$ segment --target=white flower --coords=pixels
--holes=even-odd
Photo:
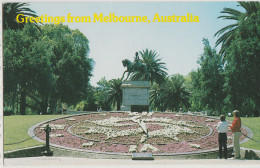
[[[123,118],[111,117],[108,119],[99,120],[93,121],[89,121],[87,122],[92,122],[92,123],[102,126],[125,126],[132,125],[134,124],[123,123],[119,123],[125,121],[130,121],[133,119],[129,118]]]
[[[140,151],[143,152],[147,151],[149,149],[153,151],[157,151],[159,150],[155,147],[149,144],[144,144]]]
[[[137,145],[131,145],[129,149],[129,151],[130,153],[137,152]]]
[[[148,116],[152,116],[154,113],[155,112],[150,112],[149,111]]]
[[[87,131],[83,133],[88,134],[97,133],[106,134],[107,138],[108,139],[118,137],[133,135],[135,135],[143,132],[142,128],[135,129],[121,130],[116,130],[111,128],[105,127],[101,127],[97,126],[99,127],[90,127],[88,131]]]
[[[94,142],[86,142],[88,143],[83,143],[82,146],[85,147],[93,146]]]
[[[143,135],[140,141],[142,143],[146,141],[147,137],[147,135]]]
[[[199,149],[201,148],[199,144],[189,144],[191,147]]]
[[[209,119],[205,120],[205,122],[214,122],[216,120],[212,119]]]
[[[64,137],[64,134],[51,134],[50,137]]]
[[[142,112],[142,116],[146,116],[148,113],[149,112]]]
[[[71,121],[75,121],[77,120],[73,118],[69,118],[66,120]]]
[[[49,127],[54,130],[61,130],[65,128],[65,125],[58,125],[50,124]],[[45,124],[41,126],[40,129],[46,129],[47,124]]]
[[[136,123],[140,123],[141,116],[137,115],[139,116],[134,116],[130,118],[130,120]]]
[[[129,117],[130,116],[134,116],[139,115],[138,112],[128,112]]]

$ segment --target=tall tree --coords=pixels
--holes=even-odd
[[[10,29],[15,29],[15,30],[24,28],[24,27],[26,23],[18,23],[16,19],[18,14],[23,14],[23,16],[20,16],[19,20],[20,19],[25,19],[25,17],[37,17],[36,13],[32,10],[29,7],[28,9],[29,4],[27,3],[4,3],[3,6],[3,29],[5,30],[9,28]],[[36,25],[38,24],[36,23],[35,23]]]
[[[26,114],[26,106],[38,112],[46,113],[47,106],[50,104],[53,110],[57,104],[66,103],[70,105],[74,104],[86,98],[88,93],[92,89],[88,89],[93,63],[92,59],[88,59],[88,52],[89,50],[87,38],[82,33],[77,30],[70,30],[67,26],[61,25],[44,25],[41,32],[32,24],[26,24],[24,29],[15,31],[8,29],[4,32],[4,77],[5,95],[15,95],[19,90],[20,98],[20,114]],[[13,96],[8,99],[12,100]]]
[[[235,38],[227,49],[226,60],[226,71],[225,69],[226,77],[226,88],[228,92],[228,100],[231,102],[230,107],[234,109],[239,109],[243,115],[251,115],[254,113],[255,116],[258,116],[260,111],[260,85],[259,87],[260,79],[260,59],[259,55],[260,51],[260,24],[256,24],[260,22],[260,10],[256,13],[252,14],[245,20],[240,23],[238,28],[235,34]]]
[[[207,39],[203,39],[204,47],[204,53],[202,54],[198,63],[200,64],[201,68],[201,75],[202,89],[204,93],[203,95],[204,95],[202,102],[206,105],[208,105],[210,109],[220,112],[223,105],[223,101],[225,97],[224,87],[224,83],[225,83],[223,71],[224,66],[224,62],[219,54],[217,54],[216,50],[211,48]]]
[[[45,88],[49,86],[49,74],[51,73],[49,69],[49,62],[47,57],[48,53],[47,44],[45,40],[40,39],[41,36],[38,30],[35,26],[31,24],[26,24],[23,30],[19,30],[15,31],[11,29],[4,31],[3,37],[4,41],[3,45],[4,61],[4,81],[5,95],[7,95],[11,92],[16,92],[18,86],[20,94],[20,114],[24,115],[26,107],[26,98],[29,94],[36,90],[40,84],[46,92],[50,91]],[[44,84],[40,82],[47,82]],[[40,90],[37,91],[40,92]]]
[[[74,104],[86,97],[88,84],[90,79],[93,66],[93,60],[88,57],[89,48],[88,44],[89,42],[85,35],[78,30],[72,30],[67,27],[69,26],[62,25],[58,25],[51,24],[42,26],[43,39],[49,39],[49,49],[51,54],[50,59],[50,68],[52,69],[55,80],[56,88],[55,96],[58,101],[66,103],[70,105]]]
[[[190,83],[188,84],[188,88],[187,88],[190,93],[191,93],[190,98],[191,110],[194,111],[200,111],[204,109],[207,109],[207,105],[203,103],[203,102],[205,95],[204,90],[203,92],[202,85],[203,81],[202,80],[202,75],[201,70],[199,67],[198,69],[189,73],[189,75],[191,79]],[[187,80],[186,82],[188,82]]]
[[[145,80],[149,81],[153,84],[155,82],[159,84],[161,84],[163,83],[165,78],[167,75],[167,69],[164,62],[161,62],[161,59],[158,54],[155,50],[151,50],[145,49],[147,50],[139,51],[141,58],[140,62],[145,64],[147,67],[147,71],[138,72],[134,72],[131,77],[131,80]]]
[[[235,37],[235,33],[238,28],[239,24],[241,21],[245,21],[251,14],[256,13],[259,11],[260,7],[260,2],[256,1],[251,1],[247,2],[238,2],[239,6],[241,6],[245,11],[246,12],[242,12],[231,8],[224,8],[224,10],[220,12],[227,15],[224,15],[220,16],[217,18],[222,18],[226,20],[231,20],[236,22],[221,29],[217,32],[216,31],[215,36],[220,36],[218,40],[216,42],[216,46],[219,46],[217,45],[222,44],[220,51],[221,56],[222,55],[225,55],[225,52],[227,48]]]
[[[109,87],[107,91],[106,90],[106,95],[107,101],[111,103],[117,107],[117,111],[119,111],[121,106],[122,100],[122,89],[121,91],[122,80],[118,78],[119,79],[113,79],[109,81],[108,82],[108,87]]]

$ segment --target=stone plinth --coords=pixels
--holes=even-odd
[[[150,96],[149,93],[150,85],[149,81],[124,81],[121,87],[122,88],[123,98],[122,102],[121,111],[138,111],[136,112],[148,111],[149,109],[149,100]]]

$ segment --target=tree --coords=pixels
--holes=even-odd
[[[199,63],[201,67],[200,72],[201,70],[201,88],[204,93],[203,94],[202,99],[202,103],[206,106],[215,111],[215,110],[219,112],[220,112],[223,105],[223,101],[226,96],[225,92],[224,91],[224,85],[225,81],[224,76],[223,70],[224,72],[224,62],[219,54],[217,54],[216,50],[211,48],[207,39],[203,39],[204,47],[204,52],[201,56],[199,61],[197,62]]]
[[[183,76],[178,74],[177,74],[166,78],[166,79],[165,83],[160,86],[156,84],[152,87],[151,94],[151,102],[152,106],[162,111],[166,110],[167,109],[174,111],[179,110],[180,107],[184,107],[188,108],[190,106],[189,101],[189,93],[186,88],[185,85],[185,81]]]
[[[55,81],[56,89],[55,96],[58,101],[66,103],[70,105],[74,104],[82,100],[86,97],[88,85],[90,79],[93,66],[93,60],[88,57],[89,48],[88,44],[89,42],[87,38],[78,30],[72,30],[67,27],[69,26],[61,25],[48,24],[50,25],[45,25],[41,28],[44,35],[44,39],[49,39],[49,49],[51,53],[50,60],[50,68],[52,69]]]
[[[26,103],[26,97],[33,92],[37,90],[37,94],[44,90],[48,95],[50,90],[46,88],[51,87],[49,81],[51,81],[49,74],[51,73],[49,69],[49,63],[48,58],[45,56],[48,55],[47,44],[45,40],[41,40],[40,37],[41,36],[38,30],[35,26],[31,24],[26,24],[23,30],[19,30],[15,31],[10,29],[5,31],[3,36],[4,42],[3,44],[4,48],[3,52],[4,54],[4,86],[5,95],[11,94],[17,92],[19,88],[20,98],[20,114],[24,115],[27,104]],[[38,90],[40,85],[42,86],[43,90]],[[47,82],[43,83],[40,82]]]
[[[150,93],[150,104],[153,110],[160,111],[165,111],[167,109],[165,101],[162,96],[162,93],[166,92],[165,91],[165,87],[158,86],[160,85],[156,83],[154,83],[151,88]]]
[[[108,82],[108,87],[109,87],[107,91],[106,92],[106,97],[107,101],[113,105],[116,105],[117,109],[117,111],[119,111],[121,106],[122,100],[122,89],[121,91],[122,80],[118,78],[119,79],[113,79],[109,81]]]
[[[109,111],[111,110],[111,102],[110,104],[107,98],[107,94],[106,96],[108,89],[109,91],[109,86],[108,82],[105,78],[104,76],[102,79],[97,82],[98,87],[97,85],[96,90],[96,94],[95,94],[97,98],[98,106],[102,108],[102,110]]]
[[[159,84],[161,84],[163,83],[166,76],[167,76],[167,71],[166,73],[167,68],[165,67],[165,63],[161,62],[161,59],[156,51],[145,49],[147,50],[139,51],[139,52],[142,58],[140,61],[140,62],[145,64],[147,68],[147,71],[143,71],[133,72],[131,76],[131,80],[145,80],[149,81],[153,84],[155,82]]]
[[[260,85],[259,87],[260,79],[260,59],[259,55],[260,51],[260,27],[258,23],[260,22],[260,11],[256,12],[247,17],[247,19],[243,21],[239,24],[238,28],[235,34],[235,38],[232,42],[228,47],[226,51],[226,66],[225,70],[226,76],[226,89],[228,93],[228,100],[230,103],[230,107],[234,109],[239,109],[243,115],[253,115],[258,116],[260,111]]]
[[[23,14],[24,15],[19,17],[21,18],[30,17],[38,17],[35,13],[34,11],[27,7],[30,4],[26,3],[4,3],[3,6],[3,28],[4,30],[9,29],[13,29],[15,30],[24,28],[24,27],[26,23],[18,23],[16,20],[17,15],[19,14]],[[36,23],[35,23],[36,25],[38,24]]]
[[[59,104],[66,103],[70,105],[73,105],[82,100],[86,99],[91,89],[89,89],[89,79],[91,76],[93,61],[87,57],[87,55],[89,50],[87,38],[82,33],[77,30],[70,30],[67,26],[59,25],[44,25],[41,32],[32,24],[26,24],[24,29],[15,31],[9,29],[4,31],[4,76],[5,96],[10,95],[7,100],[13,103],[14,97],[19,98],[20,110],[20,114],[26,114],[26,107],[28,107],[39,113],[45,114],[49,104],[54,112],[58,103]]]
[[[187,88],[190,93],[191,93],[190,98],[191,110],[194,111],[200,111],[207,108],[207,105],[203,103],[203,102],[205,95],[202,88],[202,76],[201,69],[199,68],[195,71],[190,72],[188,76],[190,76],[191,80],[189,84],[188,85],[189,87]]]
[[[239,4],[245,11],[244,13],[234,9],[230,8],[224,8],[224,10],[220,12],[228,15],[224,15],[217,17],[220,18],[236,21],[236,23],[229,25],[221,29],[217,32],[216,31],[215,36],[220,36],[218,40],[216,42],[216,46],[217,46],[222,43],[221,49],[220,52],[221,55],[225,55],[225,52],[227,48],[235,38],[235,33],[237,30],[239,26],[239,23],[246,20],[251,14],[256,13],[259,11],[260,7],[260,2],[256,1],[247,2],[238,2]]]

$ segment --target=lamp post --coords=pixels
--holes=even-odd
[[[51,132],[51,127],[50,129],[49,125],[48,123],[45,129],[46,135],[46,141],[45,152],[44,150],[43,155],[48,156],[52,156],[53,155],[53,151],[50,150],[49,141],[49,132]]]

